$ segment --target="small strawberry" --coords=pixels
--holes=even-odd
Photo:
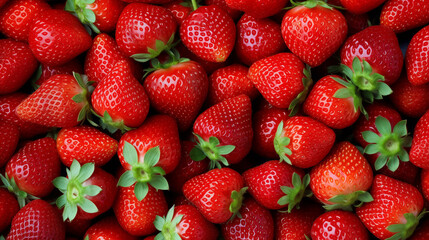
[[[69,62],[66,63],[62,65],[56,66],[52,66],[41,64],[38,69],[36,73],[36,80],[33,85],[37,85],[36,89],[52,76],[58,74],[64,74],[73,75],[73,71],[80,74],[84,73],[82,65],[79,60],[75,58]]]
[[[407,74],[409,81],[414,85],[420,85],[425,84],[429,82],[429,61],[427,57],[425,57],[429,54],[429,50],[426,45],[429,44],[429,26],[426,26],[414,35],[410,43],[407,48],[405,62]]]
[[[414,132],[410,153],[410,162],[419,167],[424,169],[429,168],[429,111],[427,111],[418,121],[415,127]]]
[[[376,8],[385,2],[387,0],[340,0],[342,6],[345,7],[348,12],[355,14],[362,14],[370,11]]]
[[[429,6],[426,0],[389,0],[383,7],[381,11],[380,20],[380,24],[386,26],[390,28],[396,33],[404,32],[406,31],[429,23]]]
[[[286,0],[272,0],[268,1],[260,0],[225,0],[226,4],[233,9],[237,9],[246,13],[256,18],[266,18],[274,15],[281,11],[286,5],[288,1]]]
[[[2,217],[0,221],[0,232],[2,232],[7,229],[7,228],[11,223],[13,218],[19,210],[20,208],[18,202],[13,194],[10,193],[7,189],[1,188],[0,189],[0,214]]]
[[[137,240],[138,238],[127,233],[118,223],[115,217],[114,216],[110,216],[102,219],[96,223],[94,224],[86,231],[84,240],[97,240],[101,239],[110,240],[121,240],[125,239],[130,240]]]
[[[3,139],[0,143],[0,168],[4,166],[7,163],[14,153],[18,145],[19,140],[20,138],[20,134],[19,130],[14,124],[10,124],[4,121],[0,122],[0,139]]]

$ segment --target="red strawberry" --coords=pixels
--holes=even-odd
[[[186,198],[191,201],[193,205],[197,207],[201,214],[209,221],[213,223],[224,223],[238,214],[242,204],[243,196],[242,196],[246,190],[242,176],[237,172],[229,168],[223,168],[221,169],[213,169],[206,173],[197,176],[187,181],[183,187],[183,193]]]
[[[209,6],[203,6],[196,9],[183,21],[180,27],[180,37],[185,46],[196,55],[204,60],[212,62],[224,62],[229,56],[233,49],[236,37],[236,30],[234,22],[228,14],[221,8],[215,5],[211,5]]]
[[[229,7],[225,0],[205,0],[204,2],[206,6],[211,5],[216,5],[223,9],[223,10],[229,14],[234,21],[238,19],[240,16],[242,12],[239,10]]]
[[[429,53],[429,49],[426,47],[429,43],[429,26],[426,26],[413,36],[412,40],[408,46],[406,54],[406,65],[407,75],[410,82],[414,85],[420,85],[425,84],[429,82],[429,61],[427,57]]]
[[[198,116],[194,123],[193,130],[197,143],[196,147],[191,152],[191,159],[199,161],[207,157],[211,160],[209,168],[220,167],[220,161],[224,165],[234,164],[240,162],[250,151],[252,144],[253,133],[251,120],[252,108],[250,98],[243,94],[236,97],[228,99],[209,108]]]
[[[1,87],[0,90],[0,95],[6,94],[14,92],[23,86],[37,68],[37,60],[33,55],[29,47],[26,43],[20,42],[15,41],[11,39],[0,39],[0,83]]]
[[[16,109],[16,114],[23,120],[50,127],[70,127],[75,126],[81,122],[85,117],[89,109],[89,104],[87,98],[88,92],[87,87],[79,74],[74,73],[74,76],[70,75],[62,74],[55,75],[50,78],[33,93],[22,102],[19,105]]]
[[[281,52],[286,49],[281,33],[280,24],[270,19],[261,19],[255,18],[247,14],[244,14],[237,23],[237,39],[235,47],[236,53],[239,59],[245,64],[249,66],[259,60]]]
[[[371,196],[366,192],[371,186],[373,178],[373,173],[370,165],[356,147],[349,142],[340,142],[335,145],[329,155],[320,163],[311,169],[310,176],[310,186],[316,198],[325,204],[325,208],[329,210],[341,208],[351,210],[351,206],[357,202],[367,202],[372,200]]]
[[[67,220],[65,221],[66,233],[67,236],[71,236],[70,235],[82,238],[87,229],[91,226],[92,222],[91,220],[87,219],[79,219],[75,218],[74,220],[70,222],[71,221]],[[62,215],[62,209],[58,209],[60,212]],[[67,240],[70,240],[68,237]]]
[[[177,25],[171,13],[165,8],[158,6],[140,3],[131,3],[126,6],[119,17],[116,27],[116,41],[120,49],[126,56],[130,56],[139,61],[146,61],[159,55],[165,49],[169,48],[173,40]]]
[[[126,130],[130,130],[131,127],[139,127],[143,122],[145,120],[149,110],[149,100],[143,87],[135,78],[132,74],[130,66],[128,65],[126,61],[118,61],[110,72],[97,86],[91,96],[93,109],[101,118],[101,125],[112,133],[119,129],[124,132]]]
[[[134,194],[134,185],[124,188],[120,186],[113,208],[115,214],[118,221],[122,228],[130,234],[136,236],[145,236],[154,233],[156,229],[153,223],[157,216],[164,216],[168,211],[168,207],[164,196],[163,191],[156,191],[153,187],[149,186],[147,195],[143,200],[139,201]]]
[[[27,41],[29,29],[33,19],[41,12],[50,8],[49,4],[42,0],[14,0],[10,2],[0,10],[0,32],[9,37],[17,40],[26,42]]]
[[[188,1],[180,0],[176,0],[172,2],[165,5],[164,6],[165,8],[171,12],[178,25],[182,25],[181,24],[185,18],[189,15],[192,10],[192,6],[191,5]]]
[[[365,204],[361,207],[357,208],[356,212],[358,216],[370,232],[380,239],[385,239],[393,236],[397,234],[397,239],[406,239],[412,234],[422,215],[418,216],[423,208],[423,198],[420,192],[414,186],[386,176],[384,175],[376,175],[371,190],[371,194],[374,199],[374,201]]]
[[[9,235],[7,236],[7,240],[35,239],[46,239],[65,240],[65,226],[58,211],[46,201],[38,199],[33,201],[32,201],[18,212],[13,219],[11,229]]]
[[[362,14],[370,11],[376,8],[385,2],[387,0],[378,0],[372,1],[374,0],[341,0],[341,5],[346,8],[347,11],[352,13],[355,14]]]
[[[345,12],[343,12],[343,14],[346,19],[348,27],[348,35],[352,35],[357,33],[363,30],[368,27],[369,27],[369,18],[368,14],[364,13],[365,14],[354,14],[347,11]]]
[[[48,79],[52,76],[58,74],[66,74],[73,75],[73,71],[80,74],[84,73],[82,65],[79,60],[75,58],[69,62],[68,62],[63,65],[56,66],[52,66],[41,64],[38,69],[36,75],[37,73],[37,77],[41,76],[33,83],[39,86],[37,86],[38,88],[41,85]]]
[[[368,240],[370,236],[362,223],[356,215],[350,212],[345,211],[341,210],[337,210],[333,211],[327,212],[320,216],[315,220],[311,229],[311,239],[314,240],[346,239],[351,239]]]
[[[177,120],[179,129],[182,132],[186,130],[191,126],[206,98],[208,89],[208,82],[207,75],[204,70],[197,62],[191,61],[182,62],[178,59],[173,59],[165,66],[155,66],[155,68],[160,68],[148,75],[144,82],[144,86],[149,98],[151,105],[160,113],[169,115]]]
[[[308,1],[299,3],[285,14],[282,23],[282,35],[288,48],[304,62],[313,67],[319,66],[333,54],[337,51],[347,36],[347,24],[345,18],[338,10],[334,9],[322,1]]]
[[[0,143],[0,168],[4,166],[9,160],[12,156],[17,148],[20,137],[20,133],[18,128],[13,124],[8,123],[4,121],[0,122],[0,139],[3,139]]]
[[[243,173],[245,184],[248,188],[248,192],[252,195],[255,200],[264,207],[270,209],[282,209],[287,203],[289,213],[294,207],[298,205],[303,197],[311,195],[312,194],[305,190],[309,183],[308,175],[304,176],[304,171],[277,160],[272,160],[250,169]]]
[[[256,18],[264,18],[272,16],[281,11],[286,5],[288,1],[286,0],[272,0],[268,1],[260,0],[224,0],[230,8],[237,9],[246,13]]]
[[[122,0],[122,1],[130,3],[137,2],[143,3],[158,4],[163,4],[168,3],[174,0]]]
[[[427,169],[423,169],[421,172],[421,187],[423,195],[426,200],[429,200],[429,170]]]
[[[320,162],[329,152],[334,144],[336,136],[333,130],[318,121],[308,117],[300,116],[294,116],[283,122],[278,125],[273,143],[274,147],[280,158],[280,160],[300,168],[308,168],[313,166]]]
[[[19,210],[20,208],[18,202],[13,194],[10,193],[7,189],[1,188],[0,189],[0,214],[2,217],[0,221],[0,232],[3,232],[11,223],[13,218]]]
[[[87,126],[78,126],[70,128],[64,128],[59,131],[56,142],[57,149],[61,160],[67,167],[71,166],[73,160],[77,160],[80,164],[93,163],[98,167],[105,164],[116,154],[118,147],[118,142],[106,134],[93,127]]]
[[[5,5],[8,1],[9,0],[0,0],[0,8]]]
[[[195,239],[216,240],[219,234],[217,229],[215,225],[205,219],[198,211],[194,206],[188,205],[182,205],[178,206],[173,206],[164,217],[156,216],[154,224],[157,230],[161,231],[156,238],[163,239]]]
[[[138,238],[127,233],[118,223],[115,217],[114,216],[110,216],[102,219],[96,223],[94,224],[86,231],[85,236],[85,240],[96,240],[100,239],[117,240],[121,240],[125,239],[130,240],[137,240]]]
[[[50,65],[63,65],[90,48],[91,44],[91,38],[79,21],[78,19],[69,13],[62,10],[45,10],[38,15],[33,21],[29,31],[28,41],[31,49],[36,58],[43,64]]]
[[[207,100],[209,106],[219,103],[229,98],[237,96],[241,94],[245,94],[253,100],[258,96],[258,91],[253,84],[249,78],[247,74],[248,72],[248,68],[242,65],[238,64],[234,64],[217,70],[209,77],[209,89],[208,93]]]
[[[386,26],[390,28],[396,33],[403,32],[429,23],[429,5],[426,0],[389,0],[383,7],[380,17],[380,24]]]
[[[251,198],[246,198],[243,202],[240,212],[241,218],[236,218],[222,225],[222,234],[225,240],[255,239],[265,240],[269,240],[273,239],[274,235],[274,224],[272,216],[270,211],[259,205],[256,201]]]
[[[410,161],[415,165],[421,168],[429,168],[429,111],[428,111],[420,118],[415,127],[414,132],[410,153]]]

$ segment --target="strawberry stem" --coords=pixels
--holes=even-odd
[[[191,0],[192,6],[193,11],[197,10],[199,6],[198,5],[197,0]]]
[[[337,209],[341,209],[347,211],[353,211],[352,206],[356,207],[360,207],[363,203],[370,202],[374,200],[370,193],[369,193],[365,191],[355,191],[355,192],[348,194],[343,194],[337,195],[333,197],[328,200],[330,202],[334,204],[325,204],[323,207],[329,211]]]
[[[306,66],[303,71],[304,75],[302,81],[304,88],[304,90],[298,94],[296,98],[291,102],[288,109],[290,112],[289,116],[294,116],[298,112],[300,105],[304,102],[313,83],[311,76],[311,70],[309,65],[306,65]]]
[[[65,10],[69,12],[70,12],[75,15],[79,19],[82,24],[89,26],[92,30],[98,34],[100,33],[100,31],[94,24],[96,20],[96,16],[94,12],[90,9],[91,5],[96,1],[94,0],[68,0],[66,1]]]
[[[293,188],[285,186],[281,186],[281,190],[286,194],[278,200],[278,204],[280,205],[284,205],[288,204],[288,208],[287,212],[290,213],[295,206],[299,209],[298,205],[304,197],[310,197],[313,195],[310,189],[306,188],[309,186],[310,182],[310,178],[309,174],[307,174],[303,177],[302,182],[300,177],[295,171],[292,176],[292,182]]]
[[[280,161],[280,162],[284,161],[290,165],[292,165],[292,164],[290,160],[287,156],[292,154],[291,150],[287,147],[290,143],[290,138],[283,136],[283,130],[284,124],[282,120],[278,125],[275,136],[273,143],[274,143],[274,148],[278,155],[279,155]]]
[[[216,137],[212,136],[206,141],[196,133],[193,133],[197,140],[198,141],[194,148],[191,150],[190,155],[191,159],[195,161],[201,161],[207,157],[211,160],[209,166],[211,170],[216,167],[220,169],[221,167],[220,162],[227,167],[229,164],[227,160],[223,155],[226,155],[232,152],[236,147],[232,145],[220,145],[220,141]]]
[[[229,207],[229,211],[233,214],[229,220],[230,221],[232,221],[236,216],[240,218],[242,218],[241,213],[240,215],[239,211],[241,208],[243,200],[243,196],[247,190],[249,188],[247,187],[243,187],[238,191],[234,190],[233,192],[232,190],[231,197],[232,201]]]
[[[10,192],[15,194],[17,198],[20,208],[24,207],[30,200],[38,199],[38,198],[25,192],[25,191],[20,190],[13,177],[11,178],[9,178],[7,174],[6,172],[4,177],[1,173],[0,175],[0,179],[1,181],[8,190]]]
[[[156,239],[161,239],[170,240],[181,239],[179,235],[176,230],[178,225],[182,219],[184,215],[179,215],[173,218],[174,214],[174,204],[169,210],[166,216],[164,217],[156,216],[156,218],[154,222],[155,228],[161,232],[156,236]]]

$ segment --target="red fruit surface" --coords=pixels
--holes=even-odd
[[[421,168],[425,169],[429,168],[429,111],[428,111],[420,118],[415,127],[414,132],[410,154],[410,161],[415,165]]]
[[[414,85],[420,85],[425,84],[429,82],[429,57],[428,59],[429,51],[428,47],[429,43],[429,26],[426,26],[414,35],[410,43],[407,48],[405,63],[408,78],[410,82]]]
[[[14,153],[17,147],[20,138],[20,134],[19,130],[14,124],[10,124],[5,122],[0,122],[0,139],[2,140],[0,143],[0,167],[2,167],[7,163]]]
[[[94,11],[96,22],[95,20],[94,24],[101,32],[111,32],[115,30],[118,19],[122,11],[126,5],[124,1],[118,0],[97,0],[93,3],[87,5],[87,9]]]
[[[192,11],[192,7],[188,3],[183,0],[178,0],[174,1],[163,6],[168,10],[169,10],[176,21],[176,22],[179,26],[183,21],[190,13]],[[188,4],[189,6],[186,5]]]
[[[389,0],[383,7],[381,12],[380,19],[380,24],[386,26],[390,28],[396,33],[403,32],[429,23],[429,5],[426,0]]]
[[[94,224],[86,231],[85,236],[86,237],[88,237],[88,240],[98,240],[102,239],[109,240],[121,240],[125,239],[130,240],[137,240],[138,238],[127,233],[118,223],[115,217],[114,216],[110,216],[102,219]]]
[[[226,4],[233,9],[237,9],[246,13],[256,18],[264,18],[272,16],[281,11],[286,5],[288,1],[286,0],[267,0],[269,1],[263,0],[225,0]]]
[[[82,74],[84,73],[82,64],[81,64],[79,60],[75,58],[68,62],[62,65],[56,66],[52,66],[41,64],[41,73],[40,77],[35,83],[35,84],[40,86],[41,85],[48,79],[52,76],[58,74],[64,74],[73,75],[73,72],[80,73],[78,74]]]
[[[6,188],[0,188],[0,214],[2,217],[0,221],[0,232],[3,232],[11,223],[13,218],[19,210],[20,208],[18,202],[13,194],[9,192]]]
[[[347,11],[352,13],[355,14],[362,14],[370,11],[376,8],[385,2],[387,0],[340,0],[342,6],[346,8]]]
[[[235,21],[239,18],[242,13],[241,11],[230,7],[226,2],[226,0],[205,0],[205,5],[216,5],[220,7],[231,16],[231,18]]]

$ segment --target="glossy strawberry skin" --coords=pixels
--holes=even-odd
[[[209,6],[203,6],[192,12],[182,23],[180,27],[180,37],[185,46],[196,55],[204,60],[212,62],[224,62],[228,58],[232,51],[236,40],[236,28],[234,23],[230,16],[226,12],[216,5],[211,5]]]
[[[410,161],[415,165],[421,168],[425,169],[429,168],[429,111],[428,111],[420,118],[415,127],[414,132],[410,153]]]
[[[338,11],[334,9],[330,9],[319,6],[312,8],[308,8],[304,6],[297,6],[287,12],[284,16],[282,22],[282,35],[287,47],[303,61],[313,67],[319,66],[333,54],[341,46],[347,35],[347,24],[343,15]]]
[[[237,9],[246,13],[256,18],[264,18],[269,17],[274,15],[282,10],[282,8],[286,6],[287,2],[286,0],[274,0],[270,1],[258,0],[225,0],[228,6],[234,9]]]
[[[119,17],[122,11],[126,5],[123,1],[119,0],[95,0],[94,3],[87,5],[87,8],[92,10],[95,14],[96,20],[93,24],[102,32],[110,32],[114,31]]]
[[[258,19],[246,14],[244,14],[237,23],[237,39],[235,47],[236,53],[239,59],[245,64],[249,66],[259,60],[279,53],[286,49],[286,46],[282,38],[280,25],[274,21],[269,19]]]
[[[387,0],[377,0],[373,1],[369,0],[341,0],[341,5],[346,8],[348,12],[350,12],[354,14],[362,14],[368,12],[373,9],[377,8],[380,5],[386,1]]]
[[[426,26],[414,35],[410,43],[407,48],[405,63],[407,72],[407,75],[410,82],[415,85],[420,85],[425,84],[429,82],[429,61],[427,57],[429,53],[429,49],[426,47],[429,43],[429,26]]]
[[[6,94],[14,92],[23,86],[37,68],[37,61],[31,51],[29,47],[26,43],[20,42],[10,39],[0,39],[0,85],[2,86],[0,89],[0,95]]]
[[[214,224],[206,220],[197,209],[197,208],[191,205],[181,205],[175,207],[174,212],[173,219],[179,215],[183,215],[182,219],[176,227],[176,231],[182,239],[197,239],[216,240],[219,234],[217,229]]]
[[[18,202],[13,194],[9,192],[6,188],[0,188],[0,213],[2,217],[0,221],[0,232],[3,232],[11,223],[13,218],[19,210],[20,208]]]
[[[380,24],[386,26],[390,28],[396,33],[403,32],[429,23],[429,6],[425,0],[389,0],[383,7],[381,12],[380,19]]]
[[[177,25],[173,17],[169,11],[162,7],[158,6],[141,3],[131,3],[126,6],[119,17],[116,27],[116,32],[115,34],[117,43],[122,52],[127,56],[140,53],[148,53],[148,48],[155,49],[155,44],[156,40],[160,40],[166,44],[172,35],[175,33]]]
[[[163,6],[170,11],[176,21],[179,26],[183,21],[190,13],[192,11],[192,7],[191,6],[187,6],[184,4],[182,4],[186,2],[183,0],[178,0],[174,1]]]
[[[40,13],[33,21],[30,27],[28,41],[31,49],[36,58],[43,64],[50,65],[61,65],[68,62],[90,48],[92,39],[78,19],[68,12],[61,10],[47,10]]]
[[[40,77],[35,83],[35,84],[40,86],[41,85],[48,79],[52,76],[58,74],[67,74],[72,75],[74,71],[75,72],[80,74],[84,73],[82,65],[79,60],[75,58],[68,62],[62,65],[56,66],[45,65],[41,64],[41,73]]]
[[[399,45],[398,40],[394,32],[385,26],[371,26],[356,34],[348,38],[345,42],[341,50],[341,62],[346,65],[352,68],[352,63],[354,58],[357,57],[361,60],[367,61],[371,66],[374,72],[381,74],[385,77],[385,84],[392,85],[400,76],[403,64],[403,55]]]
[[[147,76],[144,82],[144,86],[149,98],[152,107],[153,107],[160,113],[169,115],[177,120],[179,129],[182,132],[188,129],[192,125],[193,121],[197,116],[206,98],[208,90],[208,80],[207,75],[202,67],[197,62],[191,61],[180,63],[165,69],[159,69]]]
[[[138,238],[134,236],[131,235],[124,230],[122,228],[118,223],[115,217],[114,216],[110,216],[102,219],[96,223],[91,226],[85,233],[85,237],[88,237],[88,240],[106,239],[113,240],[120,240],[124,239],[133,240],[137,240]]]
[[[12,156],[16,149],[20,138],[20,134],[19,130],[14,124],[10,124],[5,122],[0,122],[0,139],[3,139],[0,143],[0,167],[3,167],[9,160]]]

